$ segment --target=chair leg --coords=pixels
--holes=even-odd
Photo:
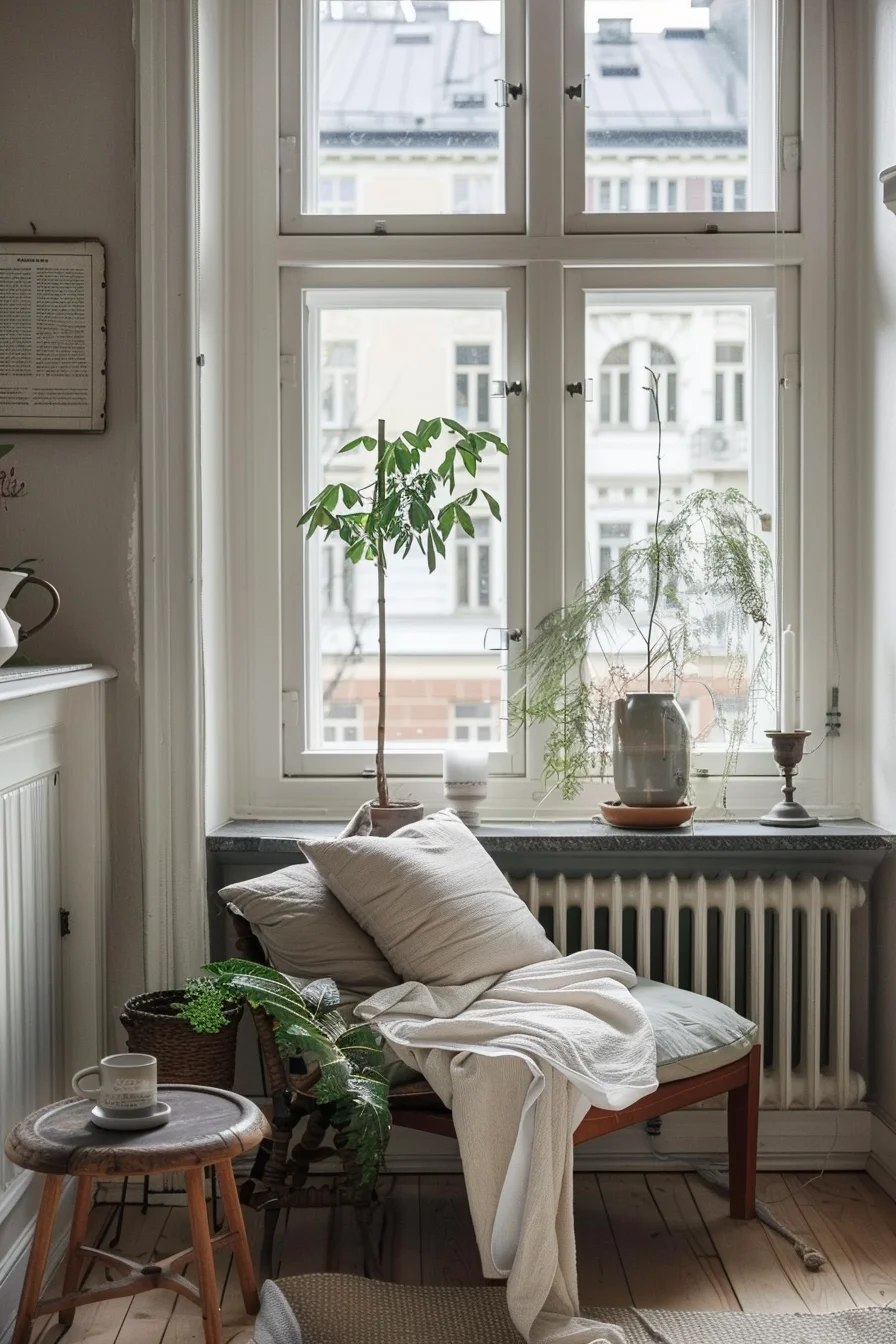
[[[756,1171],[758,1148],[758,1127],[761,1072],[761,1046],[757,1045],[750,1052],[748,1082],[728,1093],[728,1130],[730,1205],[730,1217],[737,1219],[753,1219],[756,1215]]]
[[[30,1255],[19,1304],[12,1344],[29,1344],[33,1322],[39,1305],[40,1293],[52,1239],[52,1233],[64,1178],[56,1175],[46,1175],[44,1181]]]
[[[77,1290],[82,1267],[82,1258],[77,1249],[86,1242],[88,1220],[92,1198],[92,1177],[82,1176],[77,1179],[77,1186],[69,1240],[68,1252],[64,1276],[62,1295],[65,1296]],[[59,1323],[66,1327],[73,1325],[75,1309],[71,1307],[59,1313]]]
[[[231,1163],[228,1159],[217,1166],[219,1186],[226,1220],[230,1233],[237,1233],[238,1239],[233,1249],[234,1263],[237,1271],[246,1312],[254,1316],[260,1309],[255,1275],[245,1231],[244,1221]]]
[[[185,1177],[191,1233],[203,1318],[205,1344],[222,1344],[222,1326],[213,1251],[211,1244],[205,1193],[204,1168],[197,1167],[185,1170]]]

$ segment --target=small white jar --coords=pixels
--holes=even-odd
[[[458,746],[446,749],[443,759],[443,777],[445,802],[456,811],[461,819],[469,826],[477,826],[480,821],[480,806],[487,799],[488,787],[489,756],[487,750],[466,746]]]

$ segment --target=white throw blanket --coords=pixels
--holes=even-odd
[[[507,1278],[508,1308],[516,1328],[532,1344],[625,1344],[618,1328],[579,1319],[573,1222],[572,1135],[591,1106],[620,1111],[657,1087],[655,1041],[645,1012],[628,991],[637,981],[629,965],[608,951],[584,951],[461,987],[434,987],[411,982],[384,990],[357,1006],[355,1015],[375,1024],[404,1062],[421,1072],[453,1114],[484,1276]]]

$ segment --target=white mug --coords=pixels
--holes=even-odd
[[[72,1088],[79,1095],[96,1102],[102,1110],[114,1116],[142,1116],[151,1113],[157,1102],[157,1060],[153,1055],[136,1053],[122,1053],[107,1056],[97,1065],[81,1069],[72,1077]],[[99,1087],[84,1087],[79,1080],[91,1074],[99,1075]]]

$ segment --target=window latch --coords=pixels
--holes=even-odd
[[[493,385],[492,397],[497,398],[506,398],[512,395],[517,397],[522,395],[523,389],[521,381],[517,380],[510,382],[502,380],[493,380]]]
[[[483,648],[489,652],[506,652],[511,642],[520,643],[524,634],[520,628],[488,627],[485,632],[483,640]],[[489,636],[497,636],[497,643],[489,643]]]
[[[565,94],[570,101],[578,100],[585,103],[586,108],[590,107],[587,101],[587,94],[589,75],[586,74],[580,82],[567,85],[564,90]]]
[[[581,380],[566,384],[566,391],[570,397],[583,396],[586,402],[592,402],[594,398],[594,388],[593,379],[589,378],[582,381]]]
[[[523,83],[511,83],[504,79],[496,78],[494,82],[496,86],[496,107],[508,107],[512,101],[517,101],[523,96]]]

